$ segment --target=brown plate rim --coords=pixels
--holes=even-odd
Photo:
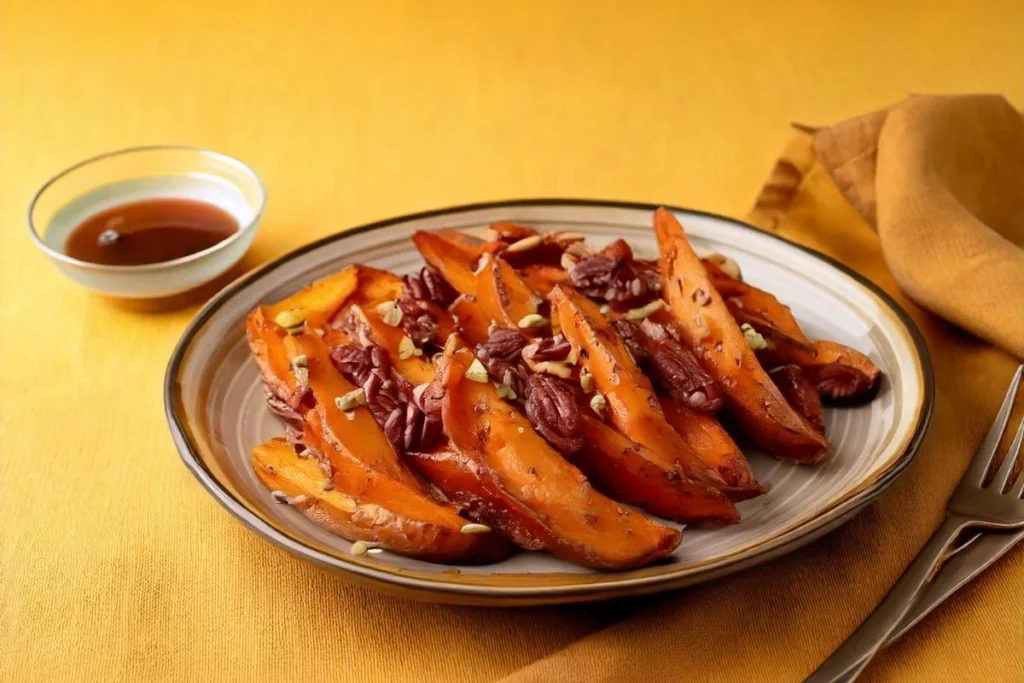
[[[185,466],[228,512],[257,534],[285,550],[321,566],[346,573],[359,582],[385,590],[395,590],[414,598],[482,604],[510,605],[593,600],[653,592],[696,583],[746,568],[793,551],[843,524],[888,488],[916,457],[931,419],[934,403],[934,378],[927,344],[915,323],[894,299],[870,280],[825,254],[733,218],[710,212],[668,205],[612,200],[557,198],[538,198],[475,203],[409,214],[371,223],[320,238],[250,271],[223,289],[196,314],[181,336],[169,359],[164,384],[165,413],[174,442]],[[769,544],[754,546],[752,554],[740,553],[684,574],[668,573],[617,581],[611,572],[607,581],[558,586],[484,586],[426,579],[381,571],[360,563],[346,563],[297,541],[257,516],[214,478],[199,456],[187,424],[179,412],[180,397],[178,377],[193,337],[234,293],[295,258],[334,241],[404,222],[469,211],[519,207],[524,206],[554,206],[629,209],[653,212],[662,205],[669,210],[721,220],[787,244],[839,270],[877,297],[898,319],[913,342],[923,383],[923,398],[915,428],[904,449],[889,470],[858,493],[812,519],[781,534]]]

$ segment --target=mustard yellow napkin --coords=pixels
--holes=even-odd
[[[767,565],[654,600],[653,605],[511,675],[506,681],[800,681],[828,656],[875,606],[943,518],[946,501],[990,423],[1016,362],[1010,355],[948,324],[941,317],[1018,355],[1024,355],[1024,131],[1020,115],[1000,97],[913,97],[891,108],[820,130],[806,129],[790,142],[748,216],[750,222],[837,258],[886,289],[915,319],[928,341],[938,388],[932,427],[915,462],[887,493],[849,524],[811,546]],[[867,681],[1019,681],[1024,673],[1023,620],[1024,548],[1017,548],[892,648],[882,653],[866,672]]]

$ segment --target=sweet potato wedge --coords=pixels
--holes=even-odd
[[[300,457],[293,446],[283,439],[276,438],[255,448],[252,455],[255,472],[263,485],[286,496],[292,505],[313,522],[349,540],[369,542],[392,551],[430,561],[445,563],[476,564],[495,562],[508,557],[515,550],[510,543],[496,534],[465,534],[460,531],[467,522],[451,505],[437,502],[351,459],[340,459],[333,471],[331,486],[315,457]]]
[[[685,524],[711,522],[729,524],[738,523],[741,517],[735,507],[722,501],[722,495],[708,495],[707,485],[680,477],[675,467],[666,465],[663,459],[646,447],[635,442],[594,417],[583,415],[582,420],[582,433],[586,441],[584,448],[572,460],[598,489],[626,503],[639,507],[660,517]]]
[[[490,321],[478,306],[475,296],[462,294],[448,307],[455,326],[461,337],[472,345],[480,344],[487,342]]]
[[[713,415],[694,411],[676,400],[666,396],[660,396],[660,404],[668,422],[684,440],[693,452],[698,455],[706,465],[719,473],[730,485],[722,490],[733,500],[745,500],[762,494],[765,490],[756,480],[743,453]]]
[[[660,208],[653,218],[659,244],[663,293],[678,324],[678,329],[706,369],[725,388],[730,413],[741,428],[765,451],[777,457],[807,464],[819,462],[829,455],[827,442],[807,421],[793,410],[763,369],[743,334],[707,275],[705,268],[688,243],[684,230],[671,212]]]
[[[666,467],[674,467],[680,475],[721,488],[729,485],[718,473],[708,468],[666,421],[649,380],[636,365],[620,337],[599,311],[595,304],[569,288],[557,287],[551,293],[552,306],[556,310],[562,332],[575,350],[582,364],[593,375],[597,389],[606,397],[611,423],[629,438],[649,448],[659,456]]]
[[[464,376],[474,357],[465,349],[443,356],[441,373],[447,391],[443,402],[444,429],[459,456],[433,460],[433,471],[427,463],[420,465],[435,485],[470,509],[472,516],[518,540],[525,548],[544,548],[556,556],[584,566],[603,569],[622,569],[644,565],[668,554],[680,543],[679,531],[620,505],[594,490],[581,472],[558,453],[536,432],[526,418],[498,396],[497,390],[488,382],[472,382]],[[475,480],[462,474],[473,469],[488,475]]]
[[[268,320],[274,321],[280,313],[291,311],[295,320],[308,320],[311,326],[315,328],[322,327],[351,295],[359,288],[358,266],[350,266],[337,273],[312,283],[295,294],[277,303],[264,307],[264,314]]]
[[[531,337],[549,334],[549,329],[547,325],[534,326],[520,325],[529,316],[537,314],[542,300],[535,294],[521,277],[503,258],[488,257],[476,276],[476,300],[482,314],[501,327],[508,329],[517,329],[526,336]]]
[[[560,267],[550,265],[540,264],[526,266],[520,272],[523,279],[530,288],[539,296],[547,298],[554,287],[561,284],[570,284],[570,279],[566,271]]]
[[[746,283],[730,277],[715,264],[704,259],[703,264],[713,285],[722,297],[737,323],[748,323],[766,339],[770,348],[756,354],[766,368],[791,364],[800,366],[823,398],[839,401],[871,398],[878,386],[881,371],[862,353],[839,343],[825,340],[812,341],[807,338],[787,306],[781,303],[771,294]]]
[[[436,268],[450,285],[461,294],[475,295],[476,279],[473,267],[480,256],[473,249],[468,249],[451,235],[435,231],[417,231],[413,237],[413,242],[427,263]]]

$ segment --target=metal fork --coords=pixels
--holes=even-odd
[[[834,683],[854,680],[894,632],[914,605],[921,589],[933,576],[937,567],[947,556],[947,551],[963,530],[971,527],[1001,531],[1008,531],[1024,528],[1024,473],[1020,474],[1011,486],[1006,487],[1024,440],[1024,419],[1020,425],[1003,461],[987,486],[985,480],[1005,431],[1024,369],[1024,364],[1017,369],[994,423],[948,503],[946,519],[876,609],[840,647],[807,679],[805,683]]]

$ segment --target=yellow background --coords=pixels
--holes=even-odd
[[[226,515],[180,465],[164,422],[161,385],[166,359],[194,309],[162,314],[133,312],[91,296],[67,281],[30,245],[23,216],[30,195],[48,176],[79,159],[111,149],[152,142],[208,146],[246,160],[264,177],[271,198],[249,266],[326,234],[379,218],[458,203],[527,196],[577,196],[664,202],[738,215],[744,213],[788,136],[787,122],[827,123],[891,103],[910,92],[1000,91],[1019,107],[1024,103],[1024,7],[1018,2],[716,2],[702,3],[550,2],[169,2],[5,0],[0,9],[0,412],[0,680],[158,680],[329,677],[363,680],[487,680],[516,670],[635,609],[638,604],[502,611],[420,605],[350,588],[269,547]],[[913,680],[919,662],[955,656],[954,625],[985,621],[970,609],[1010,576],[998,566],[894,649],[872,671],[884,680]],[[695,680],[714,680],[714,670],[686,671]],[[769,660],[776,645],[765,641],[759,652]],[[643,642],[625,644],[643,658]]]

